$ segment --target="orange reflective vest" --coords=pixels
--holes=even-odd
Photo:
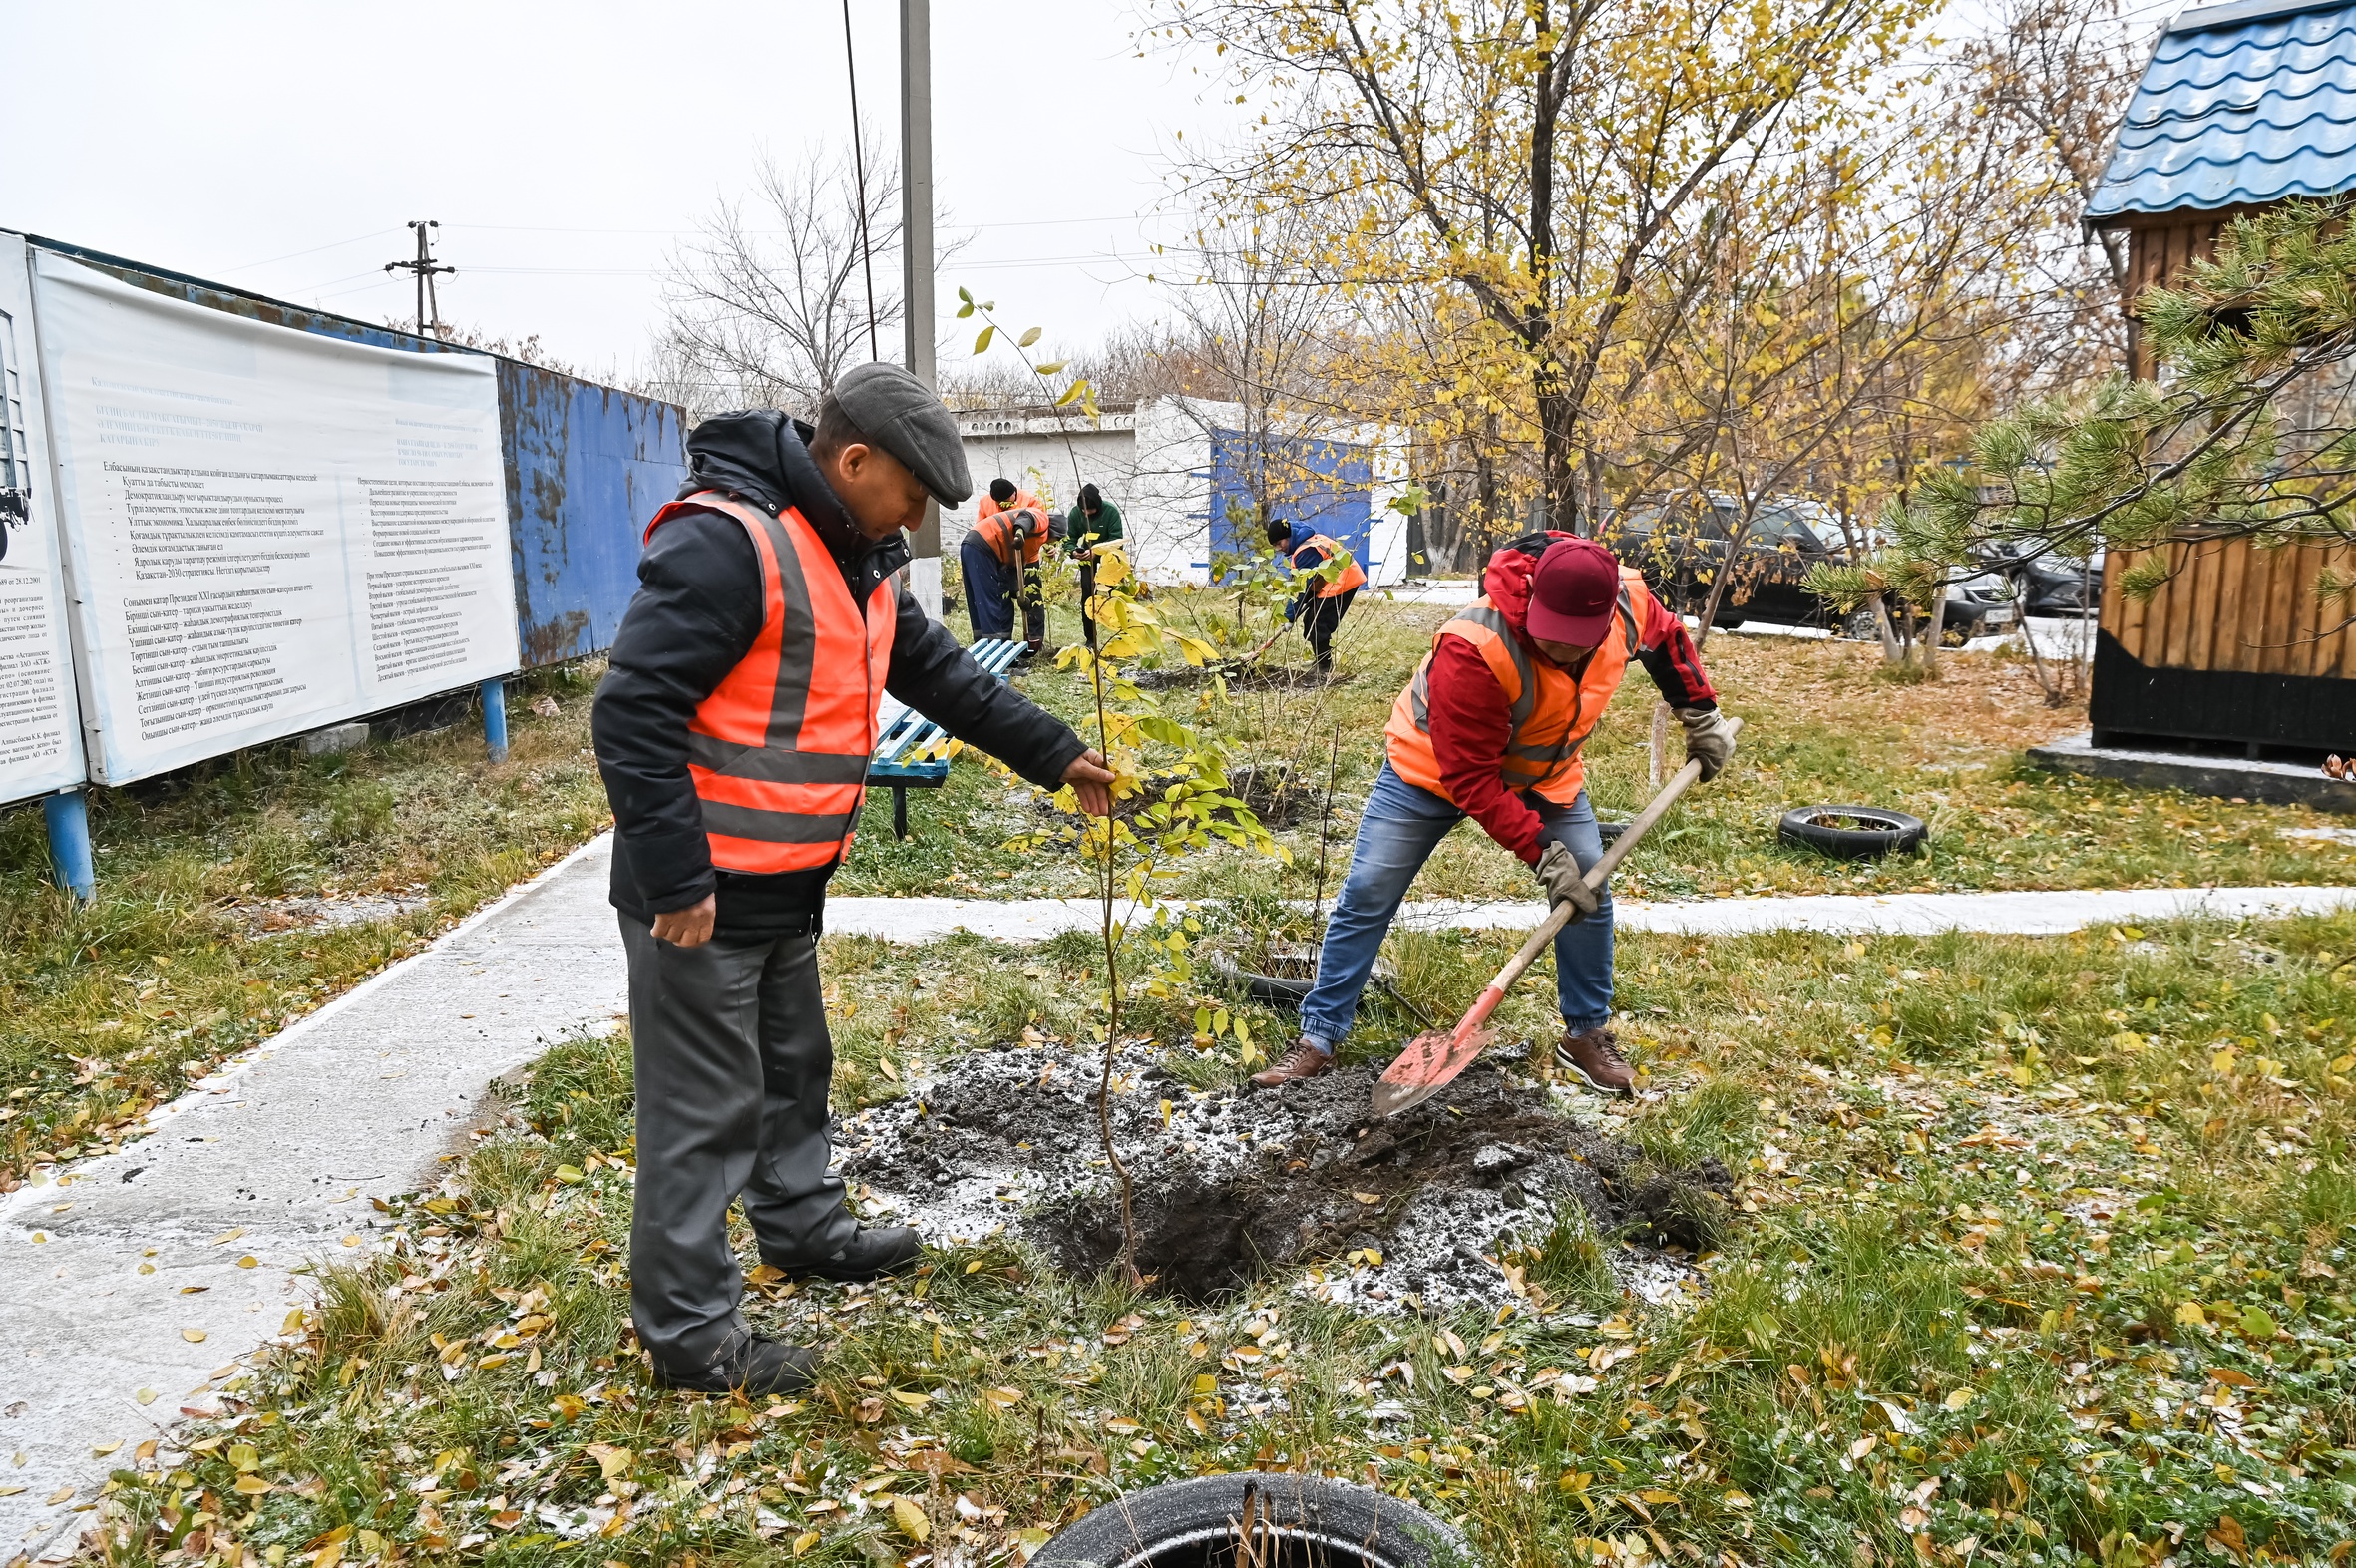
[[[1333,598],[1365,585],[1369,579],[1353,557],[1347,561],[1342,571],[1318,588],[1319,598]],[[1301,548],[1315,549],[1320,553],[1318,565],[1308,571],[1320,570],[1344,552],[1338,542],[1322,534],[1313,534]]]
[[[1035,496],[1028,492],[1019,492],[1004,508],[985,495],[980,504],[975,530],[1002,565],[1013,565],[1015,544],[1019,543],[1023,567],[1036,566],[1048,537],[1048,513]]]
[[[1548,800],[1569,805],[1585,785],[1581,748],[1622,679],[1650,609],[1650,594],[1639,573],[1625,567],[1612,631],[1577,671],[1564,670],[1526,645],[1484,595],[1442,626],[1433,638],[1456,636],[1473,645],[1496,678],[1510,705],[1511,732],[1498,768],[1508,790],[1533,790]],[[1389,765],[1404,780],[1449,800],[1429,734],[1429,672],[1432,656],[1428,653],[1396,700],[1384,734]]]
[[[759,559],[764,598],[763,625],[752,647],[699,706],[689,725],[689,766],[715,868],[764,875],[825,868],[847,852],[854,834],[896,632],[898,582],[889,577],[874,589],[863,615],[827,547],[797,509],[776,516],[710,491],[663,506],[647,527],[647,538],[668,519],[694,512],[722,513],[741,522]]]

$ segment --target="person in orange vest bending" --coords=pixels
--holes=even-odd
[[[1328,925],[1314,986],[1302,1005],[1299,1043],[1253,1083],[1270,1088],[1332,1070],[1334,1049],[1348,1033],[1379,948],[1411,881],[1441,840],[1466,816],[1531,868],[1553,901],[1578,908],[1553,945],[1564,1033],[1555,1061],[1599,1091],[1629,1094],[1635,1077],[1611,1033],[1613,933],[1610,892],[1590,892],[1580,878],[1601,856],[1600,833],[1586,793],[1580,751],[1631,662],[1641,662],[1686,729],[1686,753],[1713,779],[1733,755],[1734,737],[1683,621],[1656,602],[1640,577],[1594,541],[1551,532],[1528,535],[1494,554],[1484,574],[1483,595],[1440,628],[1412,680],[1397,698],[1385,734],[1386,759],[1367,799],[1350,868]]]
[[[1028,655],[1036,655],[1044,648],[1045,618],[1039,562],[1048,539],[1062,537],[1061,525],[1037,497],[1001,477],[992,481],[987,496],[978,507],[978,521],[961,546],[960,557],[975,639],[1012,637],[1014,600],[1021,598]]]
[[[1368,580],[1362,568],[1338,542],[1305,524],[1296,526],[1272,517],[1266,528],[1271,545],[1287,557],[1303,588],[1286,610],[1287,623],[1299,623],[1314,652],[1317,670],[1322,674],[1332,673],[1332,639],[1360,589]]]
[[[593,743],[615,820],[610,887],[628,963],[638,1158],[630,1247],[632,1319],[658,1382],[687,1389],[784,1395],[810,1386],[817,1354],[753,1334],[739,1310],[743,1282],[729,1240],[729,1208],[739,1197],[763,1261],[796,1276],[855,1282],[906,1268],[922,1255],[914,1229],[861,1227],[830,1164],[828,1093],[833,1064],[816,951],[827,881],[851,846],[886,691],[1044,788],[1072,785],[1085,811],[1107,813],[1112,774],[1070,729],[982,668],[901,585],[911,555],[901,532],[921,525],[927,492],[951,507],[972,493],[953,417],[905,368],[874,363],[851,370],[821,402],[815,430],[772,410],[717,415],[688,436],[689,479],[648,526],[637,590],[618,629],[592,715]]]

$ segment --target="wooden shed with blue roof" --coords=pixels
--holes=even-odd
[[[2155,373],[2133,318],[2133,299],[2148,287],[2168,285],[2193,261],[2208,257],[2226,224],[2289,199],[2356,193],[2356,0],[2320,4],[2241,0],[2182,11],[2161,35],[2123,122],[2110,165],[2086,211],[2088,225],[2129,235],[2130,365],[2139,377]],[[2096,746],[2147,738],[2237,746],[2254,759],[2266,749],[2343,751],[2356,743],[2356,633],[2325,630],[2341,617],[2312,592],[2317,574],[2347,552],[2295,546],[2261,550],[2243,538],[2170,544],[2172,575],[2149,599],[2131,599],[2118,587],[2133,558],[2116,552],[2107,564],[2090,713]]]

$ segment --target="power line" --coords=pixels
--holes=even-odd
[[[367,241],[397,231],[386,229],[377,229],[351,238],[234,266],[228,270],[247,270]]]
[[[858,216],[866,294],[867,317],[872,361],[879,358],[868,207],[863,141],[860,123],[850,5],[850,0],[843,0],[843,15],[853,148],[857,186]]]

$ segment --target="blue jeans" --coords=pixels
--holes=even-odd
[[[1328,923],[1315,985],[1300,1009],[1302,1034],[1328,1052],[1349,1033],[1380,946],[1415,874],[1464,814],[1442,797],[1403,781],[1385,761],[1367,800],[1351,866]],[[1608,890],[1600,894],[1597,915],[1566,926],[1554,942],[1560,1009],[1567,1028],[1576,1033],[1605,1024],[1610,1018],[1613,990],[1613,908]],[[1585,791],[1566,807],[1526,791],[1521,798],[1542,817],[1541,840],[1566,843],[1582,870],[1593,866],[1603,853],[1598,827]]]
[[[1015,577],[1005,564],[1001,564],[978,534],[969,533],[961,545],[960,558],[971,626],[976,640],[1012,637],[1014,620]]]

